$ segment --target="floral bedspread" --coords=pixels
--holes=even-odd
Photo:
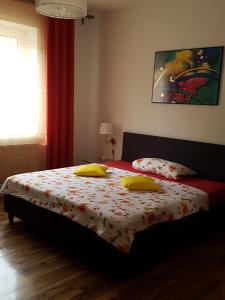
[[[56,213],[63,215],[80,224],[96,232],[96,234],[122,251],[129,252],[135,233],[143,230],[156,223],[169,221],[182,218],[197,211],[209,209],[209,202],[207,193],[195,188],[181,184],[160,180],[154,180],[163,187],[163,192],[156,192],[128,191],[122,187],[120,180],[120,176],[138,175],[131,172],[114,168],[109,168],[105,178],[96,178],[78,177],[73,174],[76,167],[66,168],[28,173],[13,176],[8,178],[3,185],[1,191],[4,194],[11,194],[22,198],[34,204],[45,208]]]

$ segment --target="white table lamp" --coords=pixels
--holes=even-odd
[[[117,141],[113,138],[112,137],[109,141],[107,138],[108,135],[112,135],[114,131],[114,129],[112,123],[109,123],[105,122],[100,124],[99,134],[101,134],[105,135],[105,142],[106,144],[111,143],[112,145],[112,151],[113,161],[114,159],[114,155],[115,151],[114,149],[116,142]]]

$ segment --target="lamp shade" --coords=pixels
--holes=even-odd
[[[101,123],[100,125],[99,134],[107,134],[105,135],[113,134],[113,125],[110,123]]]
[[[85,17],[87,14],[87,0],[36,0],[35,3],[35,10],[40,14],[47,16],[56,18],[69,19],[79,19]]]

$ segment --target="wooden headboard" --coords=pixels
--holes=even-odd
[[[208,143],[198,142],[168,138],[148,135],[124,132],[123,139],[123,143],[122,160],[129,161],[131,162],[136,159],[146,157],[155,157],[164,159],[179,163],[189,167],[198,172],[199,176],[209,179],[217,181],[225,182],[225,145],[212,144]]]

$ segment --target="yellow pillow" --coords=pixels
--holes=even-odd
[[[83,165],[81,166],[73,172],[78,176],[82,176],[97,177],[101,177],[106,175],[106,170],[109,169],[105,166],[96,164],[90,164],[86,165]]]
[[[129,190],[146,191],[161,191],[161,187],[160,185],[155,183],[153,179],[145,176],[130,176],[126,177],[122,177],[121,180],[123,186]]]

